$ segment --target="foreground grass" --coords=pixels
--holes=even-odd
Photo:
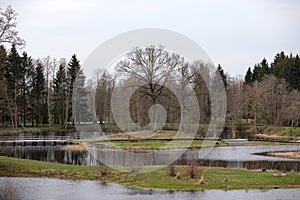
[[[18,159],[0,156],[0,176],[17,177],[46,177],[68,179],[91,180],[99,180],[107,182],[114,182],[129,186],[148,188],[152,188],[174,190],[193,190],[216,189],[270,189],[275,187],[286,188],[300,188],[300,173],[293,172],[288,173],[284,176],[279,177],[273,176],[273,172],[250,171],[243,169],[233,169],[209,167],[197,167],[197,177],[193,179],[188,176],[188,171],[186,166],[176,166],[175,171],[181,175],[181,180],[169,175],[169,166],[156,171],[145,173],[129,173],[121,172],[106,167],[94,166],[78,166],[61,164],[49,163],[38,161]],[[205,184],[195,185],[203,174]]]

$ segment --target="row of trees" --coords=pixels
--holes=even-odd
[[[75,84],[81,92],[79,98],[85,104],[87,100],[84,96],[85,88],[84,84],[85,78],[79,62],[75,54],[73,55],[68,64],[63,58],[59,63],[55,59],[51,60],[50,57],[43,59],[34,60],[24,52],[22,55],[19,55],[15,45],[13,44],[8,54],[4,47],[0,45],[0,117],[2,126],[7,126],[9,122],[13,127],[22,126],[26,126],[29,121],[33,127],[42,124],[55,123],[65,125],[69,122],[74,122],[72,111],[72,97],[74,89],[75,78],[81,84]],[[59,66],[57,71],[57,66]]]
[[[16,28],[17,24],[16,20],[17,14],[10,5],[5,9],[0,8],[0,116],[1,126],[8,126],[9,124],[14,127],[26,126],[29,121],[33,127],[41,124],[57,123],[65,126],[69,123],[81,122],[88,119],[87,98],[87,94],[85,86],[85,77],[81,68],[79,61],[74,54],[67,65],[65,59],[61,59],[59,62],[49,57],[42,59],[33,60],[25,51],[21,55],[18,53],[25,45],[25,40],[20,37]],[[80,110],[75,114],[73,105],[78,105]],[[11,50],[7,51],[8,47]]]
[[[153,129],[157,130],[157,122],[162,113],[155,114],[155,109],[153,116],[149,111],[154,104],[161,104],[164,108],[166,112],[166,123],[179,124],[182,116],[188,116],[199,110],[200,120],[196,122],[191,118],[186,119],[190,123],[208,123],[211,118],[211,101],[207,83],[209,83],[216,78],[215,70],[211,63],[198,61],[191,63],[181,56],[177,54],[168,52],[162,47],[149,46],[145,48],[137,47],[125,55],[125,58],[117,63],[114,72],[110,73],[106,71],[97,79],[97,84],[95,96],[96,102],[96,113],[101,122],[112,120],[111,100],[112,96],[112,91],[120,88],[130,91],[128,88],[136,87],[129,100],[129,108],[130,116],[125,116],[142,126],[147,125],[152,119]],[[226,81],[226,76],[220,64],[217,69],[221,76],[221,79]],[[118,97],[121,101],[119,104],[126,100],[127,91],[123,94],[118,92]],[[198,109],[195,108],[195,104],[190,100],[194,92]],[[121,106],[116,110],[125,113],[126,111],[121,109],[125,106]],[[184,129],[184,127],[179,128]]]
[[[230,75],[225,73],[219,64],[217,70],[220,74],[226,90],[227,100],[227,122],[232,123],[233,132],[235,132],[236,125],[244,122],[257,124],[298,126],[298,122],[300,118],[300,93],[299,89],[300,85],[300,67],[299,56],[288,56],[281,52],[275,56],[274,60],[270,65],[265,58],[259,64],[255,65],[253,71],[249,68],[245,76],[230,77]],[[116,68],[119,73],[128,80],[131,78],[143,80],[143,84],[134,92],[130,100],[130,113],[133,121],[143,124],[149,123],[150,119],[148,111],[153,104],[158,103],[162,104],[167,112],[167,122],[172,123],[179,123],[182,109],[179,104],[178,99],[168,88],[171,85],[185,86],[184,82],[191,85],[197,97],[200,110],[200,123],[208,123],[211,117],[211,101],[205,79],[212,79],[213,75],[210,66],[200,62],[189,63],[179,56],[168,54],[161,48],[149,47],[144,49],[140,48],[135,48],[128,54],[126,58],[118,63]],[[97,110],[97,115],[100,121],[112,121],[112,116],[110,106],[110,101],[113,89],[127,84],[130,88],[130,82],[127,83],[118,81],[118,77],[105,72],[102,76],[98,78],[96,93]],[[159,66],[167,62],[170,69]]]
[[[245,77],[245,81],[247,84],[251,84],[255,82],[255,81],[259,81],[263,80],[264,77],[271,74],[278,78],[282,78],[285,79],[291,88],[291,89],[295,89],[300,90],[300,59],[298,55],[294,56],[291,53],[289,56],[287,55],[283,52],[276,54],[272,63],[268,64],[267,60],[264,58],[260,63],[256,64],[253,68],[253,70],[249,67],[247,72],[246,73]]]
[[[264,59],[253,67],[253,71],[249,68],[244,78],[240,77],[232,78],[228,76],[227,79],[228,84],[227,91],[227,99],[228,107],[227,112],[228,119],[234,124],[238,124],[244,119],[246,120],[251,119],[254,125],[260,124],[275,125],[279,126],[286,125],[290,125],[292,127],[299,125],[300,113],[300,60],[298,55],[294,56],[291,53],[290,57],[282,52],[275,55],[273,62],[269,65],[266,59]],[[232,129],[236,129],[234,125]]]

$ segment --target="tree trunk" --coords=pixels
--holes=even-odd
[[[293,118],[291,122],[290,131],[289,131],[291,134],[294,124],[294,120]]]

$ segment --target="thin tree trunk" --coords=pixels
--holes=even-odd
[[[289,131],[291,134],[294,124],[294,120],[293,118],[291,122],[290,131]]]
[[[10,114],[10,119],[13,127],[14,127],[13,112],[11,107],[10,102],[8,95],[8,93],[7,89],[6,84],[3,84],[5,88],[5,93],[6,99],[8,106],[8,107]]]

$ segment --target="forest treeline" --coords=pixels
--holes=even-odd
[[[107,71],[97,74],[96,80],[87,80],[83,72],[83,68],[75,54],[67,61],[63,59],[57,60],[49,56],[45,58],[34,59],[25,52],[20,53],[25,44],[25,40],[21,39],[16,28],[16,13],[9,5],[5,10],[1,10],[0,15],[0,123],[1,127],[14,126],[38,126],[42,124],[59,124],[63,125],[86,122],[96,122],[105,123],[114,121],[111,98],[114,90],[119,88],[130,87],[130,80],[138,80],[143,82],[132,95],[129,102],[130,116],[134,122],[145,125],[150,122],[149,110],[153,104],[160,104],[164,106],[167,116],[166,123],[180,124],[181,115],[185,112],[194,112],[198,110],[187,104],[181,106],[179,102],[190,96],[188,86],[192,89],[197,98],[200,115],[200,121],[190,123],[209,123],[211,116],[211,109],[212,105],[208,88],[213,85],[206,85],[214,80],[216,76],[214,68],[211,63],[204,63],[200,61],[188,62],[180,55],[168,52],[162,47],[149,46],[144,48],[137,47],[133,49],[121,60],[116,64],[114,73]],[[239,123],[249,122],[255,125],[261,124],[281,126],[286,125],[299,126],[300,112],[300,60],[298,55],[287,55],[283,52],[279,52],[270,63],[265,59],[248,70],[244,77],[239,76],[233,77],[224,71],[219,64],[216,69],[224,84],[227,100],[226,121],[233,124],[233,132]],[[183,95],[176,96],[169,88],[177,88]],[[74,100],[78,107],[74,109]]]
[[[300,112],[300,62],[299,55],[287,55],[283,52],[281,52],[276,54],[272,62],[270,63],[264,58],[259,64],[254,65],[252,69],[249,67],[245,75],[244,79],[230,78],[227,90],[228,106],[228,112],[233,122],[238,122],[242,119],[252,119],[255,124],[259,123],[268,125],[283,126],[283,125],[292,127],[299,126]]]
[[[300,112],[300,61],[299,56],[287,55],[283,52],[276,54],[273,60],[270,64],[264,59],[253,67],[253,69],[249,68],[244,77],[240,76],[233,77],[224,71],[219,64],[217,69],[224,83],[227,101],[226,122],[232,124],[233,133],[237,125],[247,122],[256,126],[259,124],[281,126],[299,126]],[[211,101],[208,89],[204,80],[212,80],[213,76],[212,67],[200,62],[189,63],[182,60],[173,70],[177,70],[176,81],[167,81],[162,89],[157,97],[157,101],[164,106],[167,112],[167,123],[180,123],[180,118],[182,109],[179,104],[177,97],[167,88],[168,84],[177,84],[179,80],[189,83],[192,87],[196,95],[199,105],[200,115],[200,119],[199,123],[209,123],[211,115]],[[152,62],[146,59],[142,60],[140,57],[160,59],[148,49],[135,49],[130,52],[121,65],[124,74],[135,76],[135,78],[142,77],[152,77],[159,74],[147,69],[147,64]],[[106,121],[112,121],[110,106],[111,93],[114,87],[118,87],[120,83],[116,82],[114,77],[110,74],[104,73],[99,79],[96,92],[96,98],[98,98],[97,111],[99,119]],[[147,86],[141,86],[132,96],[130,104],[130,111],[133,121],[146,124],[150,122],[148,110],[154,103],[150,96],[155,96],[155,92],[151,95],[151,85]],[[174,77],[166,77],[170,80],[174,80]],[[146,63],[145,67],[140,63]],[[140,70],[134,67],[139,66]],[[141,70],[143,66],[146,70]],[[151,80],[146,80],[146,82],[151,82]],[[147,71],[151,71],[150,75]],[[133,67],[130,72],[130,67]]]

